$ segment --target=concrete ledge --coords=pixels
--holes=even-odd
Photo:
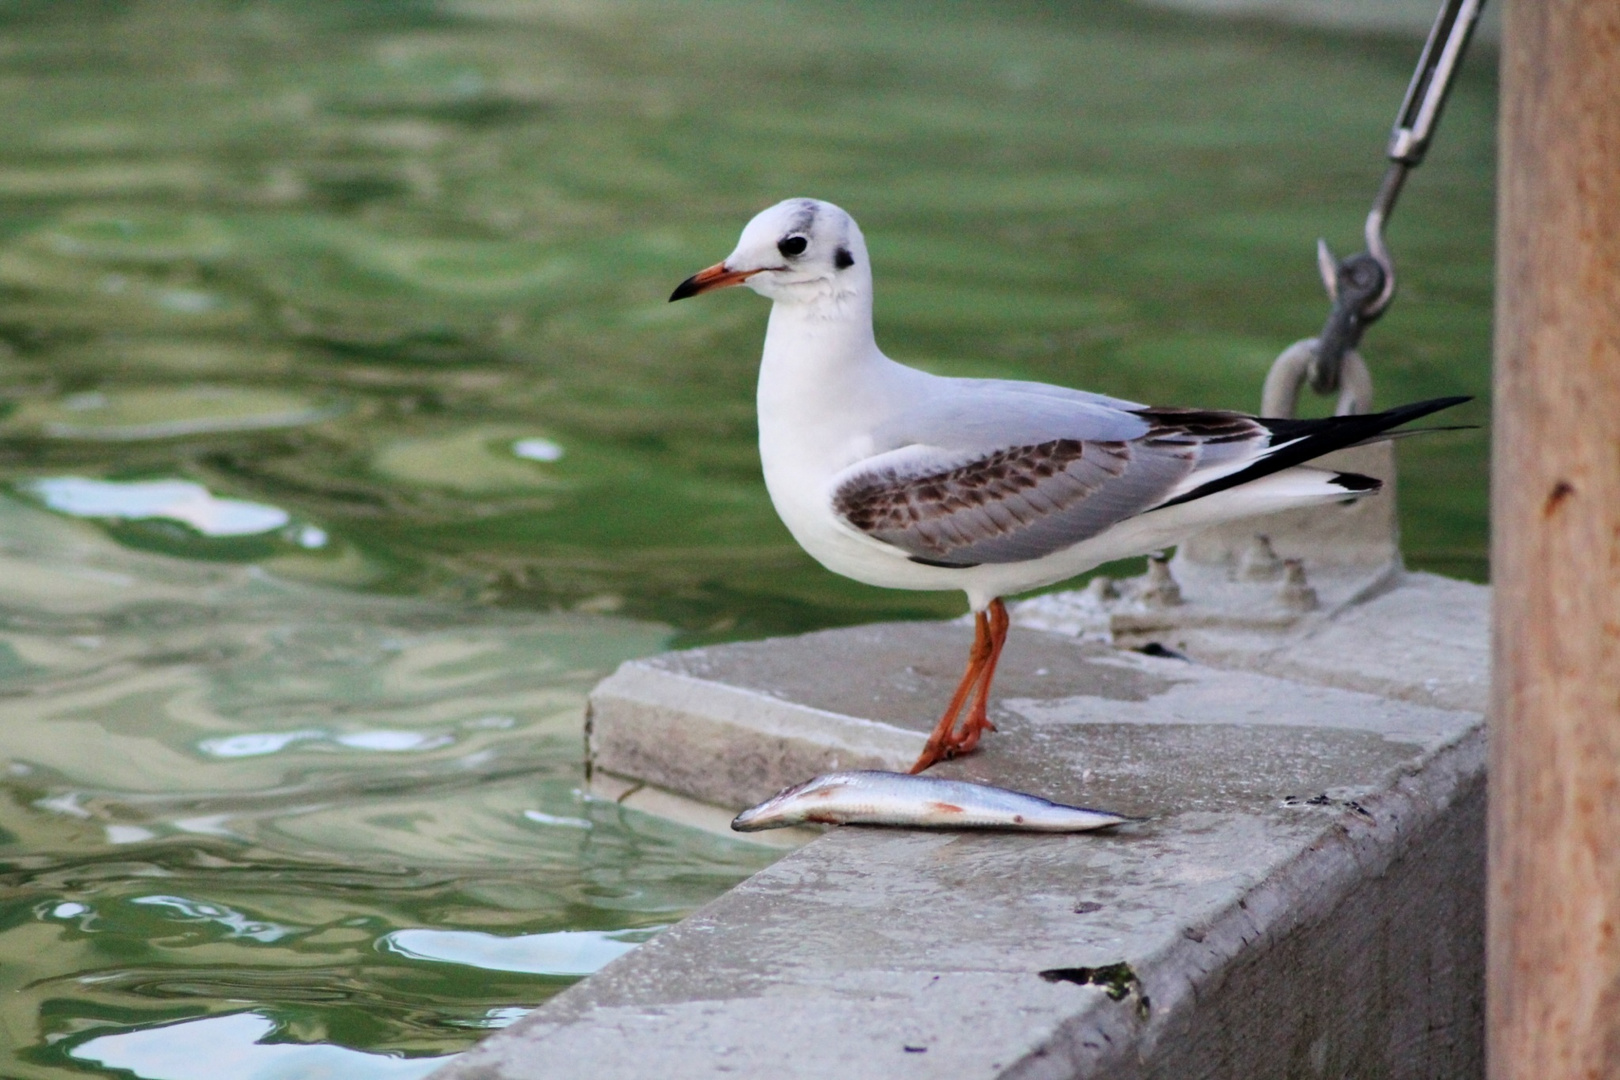
[[[596,688],[589,699],[586,725],[589,767],[645,781],[720,806],[742,808],[786,786],[781,777],[808,776],[838,768],[901,768],[917,758],[926,739],[920,733],[779,698],[749,686],[706,681],[691,674],[673,657],[628,662]],[[704,651],[681,658],[702,663]]]
[[[1111,835],[1035,836],[844,828],[829,832],[436,1073],[445,1080],[546,1077],[871,1076],[1147,1077],[1479,1075],[1482,1043],[1484,738],[1480,713],[1463,707],[1483,678],[1485,589],[1419,577],[1355,610],[1361,620],[1315,626],[1295,640],[1259,639],[1224,656],[1235,667],[1291,666],[1288,678],[1123,652],[1028,628],[1014,634],[1004,660],[994,734],[982,752],[938,771],[1152,818]],[[674,654],[625,665],[592,699],[591,744],[594,764],[735,808],[825,768],[906,764],[959,671],[968,631],[953,625],[895,624]],[[1346,668],[1381,694],[1320,685]]]

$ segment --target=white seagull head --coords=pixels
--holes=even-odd
[[[852,217],[834,204],[804,197],[782,201],[756,215],[745,227],[733,252],[725,260],[688,278],[671,294],[672,301],[730,285],[743,284],[774,301],[790,303],[844,302],[855,297],[870,298],[871,274],[864,238]]]

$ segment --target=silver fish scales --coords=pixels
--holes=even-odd
[[[831,772],[787,789],[736,816],[731,828],[745,832],[809,823],[878,825],[929,828],[979,828],[1045,832],[1079,832],[1106,828],[1139,819],[1100,810],[1067,805],[1012,790],[977,783],[873,770]]]

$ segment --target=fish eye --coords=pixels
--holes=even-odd
[[[808,240],[805,236],[794,234],[786,237],[779,241],[777,246],[782,255],[789,257],[795,257],[804,253],[808,246]]]

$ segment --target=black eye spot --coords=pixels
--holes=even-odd
[[[836,250],[834,261],[836,268],[842,270],[854,265],[855,259],[847,248],[841,247]]]
[[[795,257],[802,254],[808,247],[808,239],[801,235],[791,235],[779,241],[777,247],[782,254],[787,257]]]

